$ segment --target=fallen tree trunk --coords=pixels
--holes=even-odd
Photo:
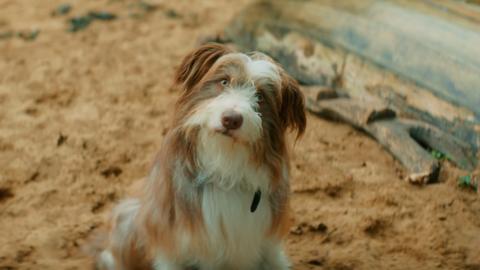
[[[470,18],[480,14],[479,10],[467,5],[447,5],[430,1],[425,2],[392,0],[388,1],[372,0],[357,1],[353,0],[336,1],[324,0],[311,1],[278,0],[274,1],[262,1],[251,6],[236,18],[235,22],[227,29],[227,34],[235,43],[250,49],[259,49],[259,38],[263,31],[268,31],[278,38],[293,31],[333,47],[338,47],[355,54],[412,81],[446,100],[469,109],[474,113],[477,123],[480,121],[480,92],[478,88],[480,84],[480,34],[480,23]],[[274,57],[279,58],[283,65],[288,65],[295,61],[275,51],[270,51]],[[300,82],[311,84],[310,77],[306,80],[298,76]],[[296,71],[294,68],[290,71],[295,75]]]
[[[325,99],[315,100],[309,96],[307,99],[307,108],[312,112],[325,118],[343,121],[365,132],[374,138],[382,145],[398,160],[405,166],[408,172],[407,180],[413,183],[424,184],[430,182],[435,181],[438,176],[440,166],[438,161],[431,154],[426,151],[422,145],[437,149],[446,154],[448,158],[455,162],[469,162],[467,158],[470,153],[468,145],[460,141],[454,137],[438,129],[433,126],[420,121],[397,118],[394,111],[387,107],[379,103],[373,105],[364,101],[347,98]]]
[[[407,168],[409,181],[423,183],[434,181],[438,175],[440,163],[428,152],[433,149],[445,154],[447,158],[463,169],[472,170],[476,167],[480,125],[480,92],[475,87],[480,84],[480,47],[466,45],[463,51],[458,49],[463,42],[457,38],[459,34],[480,42],[480,34],[472,30],[476,23],[458,16],[458,14],[474,14],[465,7],[453,6],[444,7],[455,12],[446,14],[457,24],[461,20],[461,26],[449,25],[443,28],[427,23],[427,19],[443,22],[436,9],[440,2],[434,5],[393,0],[387,1],[336,1],[322,0],[302,2],[289,0],[255,2],[237,17],[225,31],[225,38],[244,50],[258,50],[267,53],[279,62],[301,83],[308,98],[307,106],[310,111],[322,117],[344,121],[372,136]],[[405,25],[392,25],[390,21],[398,21],[399,18],[411,18]],[[458,26],[460,32],[449,31]],[[395,18],[388,18],[381,14],[389,14]],[[427,31],[423,37],[421,31]]]

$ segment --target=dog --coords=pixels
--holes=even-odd
[[[222,44],[204,44],[186,56],[177,71],[174,84],[181,92],[175,111],[172,128],[165,136],[162,146],[140,196],[121,202],[113,211],[110,230],[106,247],[97,255],[96,265],[98,269],[115,270],[147,269],[170,270],[194,269],[199,270],[289,270],[290,263],[282,247],[282,240],[288,232],[290,226],[289,203],[289,159],[286,140],[288,131],[294,132],[297,140],[303,133],[306,127],[304,98],[296,81],[268,56],[258,52],[245,54],[237,52]]]

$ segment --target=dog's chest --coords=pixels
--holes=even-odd
[[[271,211],[267,195],[263,194],[257,207],[254,212],[251,212],[251,207],[255,192],[245,190],[238,188],[233,188],[229,190],[221,190],[212,185],[208,185],[203,192],[202,204],[203,214],[206,228],[209,248],[218,252],[219,259],[228,259],[229,257],[242,258],[244,262],[248,258],[254,259],[259,256],[259,251],[261,247],[271,223]]]

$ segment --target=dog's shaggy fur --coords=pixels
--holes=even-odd
[[[164,143],[148,178],[141,196],[123,201],[114,209],[108,244],[97,258],[97,268],[110,270],[143,269],[178,270],[188,269],[211,270],[231,269],[242,270],[281,270],[289,268],[288,260],[283,251],[281,242],[289,228],[289,158],[287,152],[285,134],[288,129],[296,130],[298,138],[304,131],[306,126],[303,97],[296,82],[274,61],[261,53],[242,54],[234,52],[222,45],[207,44],[190,53],[183,61],[176,75],[175,83],[183,90],[177,104],[173,126],[164,139]],[[252,202],[255,193],[260,193],[258,207]]]

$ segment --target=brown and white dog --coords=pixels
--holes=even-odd
[[[281,242],[289,228],[289,160],[286,144],[286,132],[290,129],[296,131],[298,137],[304,132],[306,125],[303,97],[296,82],[275,62],[261,53],[244,54],[235,52],[220,44],[207,44],[190,53],[183,61],[176,75],[175,82],[183,91],[177,103],[173,127],[166,136],[161,150],[148,178],[142,196],[122,202],[115,208],[107,247],[98,255],[97,266],[101,269],[115,270],[146,269],[173,270],[193,269],[206,270],[281,270],[289,268],[289,262],[282,249]]]

